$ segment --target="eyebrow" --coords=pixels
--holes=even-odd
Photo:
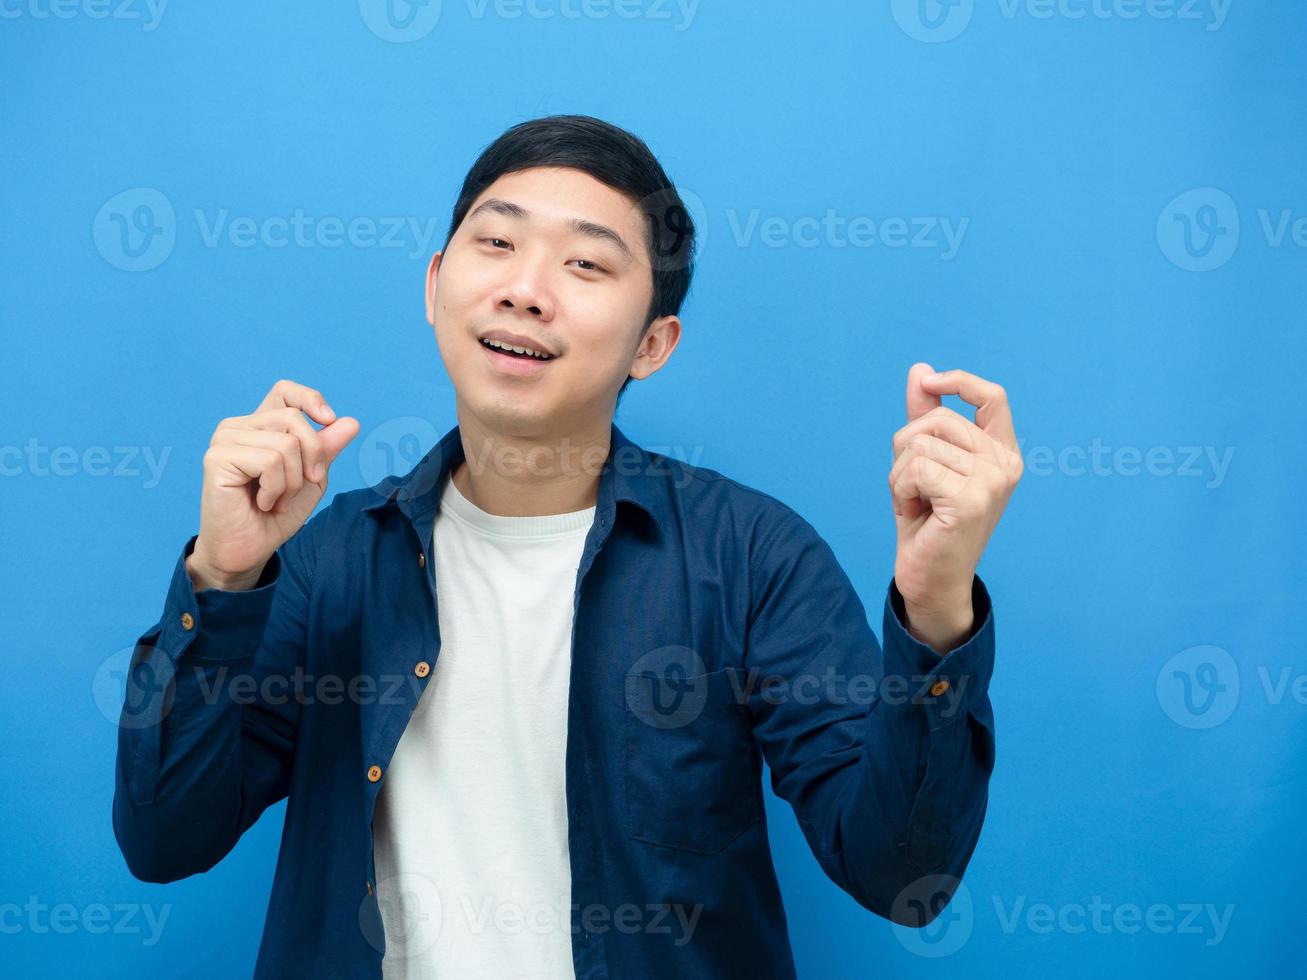
[[[633,259],[630,248],[619,234],[609,227],[576,217],[568,220],[567,224],[570,229],[587,237],[608,242],[615,246],[629,261]],[[526,209],[513,202],[496,198],[490,198],[483,202],[468,215],[469,220],[484,212],[491,212],[518,219],[528,219],[531,215]]]

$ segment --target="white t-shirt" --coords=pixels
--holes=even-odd
[[[377,801],[374,818],[376,888],[386,934],[385,980],[438,977],[453,980],[573,977],[570,924],[571,883],[565,798],[565,762],[574,588],[585,539],[594,519],[595,507],[564,514],[528,517],[494,516],[476,507],[447,479],[432,532],[441,645],[429,684],[399,742]]]

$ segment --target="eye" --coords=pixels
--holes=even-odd
[[[511,249],[511,244],[502,238],[490,237],[478,240],[483,243],[489,243],[494,248],[499,249],[503,246]]]
[[[603,273],[609,271],[604,268],[589,260],[581,259],[573,260],[578,263],[578,267],[585,271],[590,271]]]

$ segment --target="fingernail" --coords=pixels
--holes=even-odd
[[[923,379],[923,381],[930,382],[935,382],[941,379],[941,374],[937,373],[933,373],[926,375]]]
[[[315,481],[321,480],[323,473],[323,467],[322,463],[315,463],[312,469],[312,479]]]
[[[324,402],[319,405],[319,413],[328,416],[334,415],[333,410]]]

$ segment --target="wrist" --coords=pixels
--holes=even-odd
[[[262,567],[244,572],[230,573],[215,568],[194,550],[186,559],[186,569],[196,592],[208,589],[216,589],[224,591],[245,591],[254,587],[262,573]]]
[[[964,597],[936,598],[929,604],[914,603],[904,598],[904,625],[908,633],[916,639],[942,654],[963,643],[973,630],[975,621],[972,599],[969,591]]]

